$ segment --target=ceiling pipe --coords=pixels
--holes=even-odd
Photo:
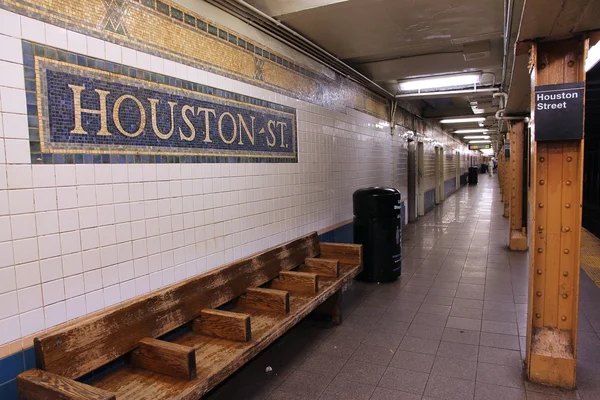
[[[256,28],[266,33],[325,66],[334,70],[339,74],[353,80],[357,83],[370,89],[389,99],[395,98],[392,94],[372,80],[354,69],[342,61],[337,57],[295,31],[245,1],[239,0],[207,0],[208,2],[249,23]],[[307,49],[302,49],[299,44],[292,43],[295,41],[301,42]]]
[[[520,120],[526,122],[524,123],[529,123],[530,119],[529,117],[521,116],[504,116],[505,109],[501,109],[496,112],[495,117],[498,121],[516,120]]]
[[[466,89],[458,90],[440,91],[421,93],[399,94],[395,96],[398,99],[418,99],[422,98],[447,97],[455,97],[472,94],[495,93],[499,91],[499,88],[483,88],[479,89]]]

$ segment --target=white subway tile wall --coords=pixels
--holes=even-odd
[[[407,188],[407,144],[400,134],[390,135],[389,128],[377,128],[378,119],[354,110],[334,111],[208,72],[0,10],[0,149],[0,345],[206,271],[261,250],[352,218],[352,192],[360,187],[382,185],[397,187],[405,196]],[[223,164],[31,165],[30,160],[21,48],[21,38],[75,52],[189,80],[296,108],[299,156],[298,164]],[[453,140],[440,132],[426,132],[434,141],[451,144]]]

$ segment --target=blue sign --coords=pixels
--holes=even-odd
[[[144,154],[213,156],[235,158],[237,162],[297,162],[296,114],[295,109],[210,88],[211,94],[188,89],[196,86],[166,76],[151,82],[83,67],[68,65],[45,59],[37,59],[38,82],[42,81],[42,93],[39,97],[42,127],[40,134],[41,152],[109,154]]]

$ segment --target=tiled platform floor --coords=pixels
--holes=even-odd
[[[402,278],[390,284],[355,283],[345,296],[345,321],[334,329],[325,329],[305,320],[207,397],[214,400],[260,399],[281,400],[338,399],[342,400],[495,399],[503,400],[522,399],[600,399],[600,291],[586,275],[582,272],[578,382],[579,391],[563,391],[530,384],[522,376],[526,323],[527,279],[527,258],[525,253],[510,253],[506,249],[508,221],[503,218],[497,180],[481,174],[478,186],[464,188],[415,224],[409,225],[404,233],[404,255]],[[270,373],[264,372],[268,365],[274,370]]]

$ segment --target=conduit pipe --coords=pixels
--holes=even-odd
[[[525,122],[525,123],[529,123],[530,119],[529,117],[521,116],[504,116],[505,109],[501,109],[496,112],[495,117],[498,121],[515,120],[521,120]]]

